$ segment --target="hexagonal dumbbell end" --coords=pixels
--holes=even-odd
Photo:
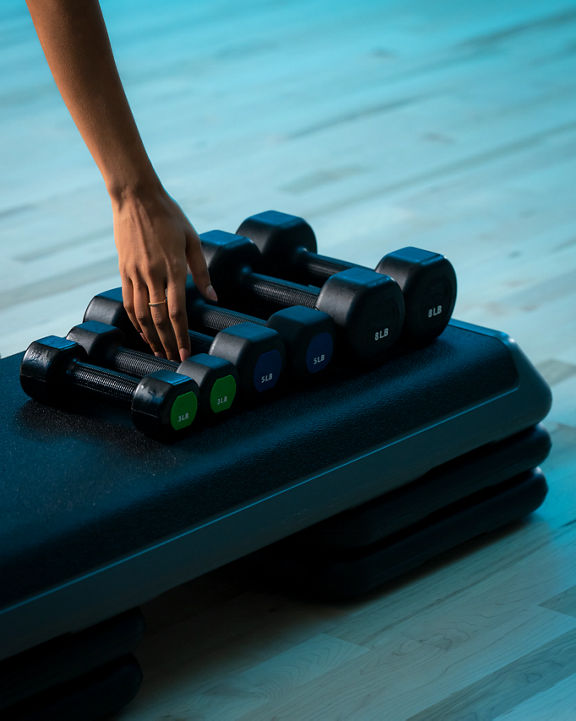
[[[190,378],[170,371],[162,370],[144,377],[135,388],[131,404],[132,418],[135,426],[144,433],[165,440],[176,438],[186,432],[193,423],[197,415],[198,405],[197,386]]]
[[[255,325],[251,323],[244,323],[223,330],[217,334],[212,343],[211,350],[211,355],[219,356],[233,363],[239,369],[239,382],[241,390],[246,397],[253,397],[269,391],[275,388],[282,374],[285,364],[285,352],[284,345],[277,332],[272,329]]]
[[[102,365],[107,366],[116,349],[126,344],[126,340],[125,333],[119,328],[97,321],[93,320],[91,321],[85,321],[81,324],[74,326],[67,334],[67,339],[79,344],[85,351],[91,362]]]
[[[213,286],[221,302],[225,302],[229,299],[233,299],[237,294],[238,279],[242,274],[244,266],[252,270],[261,267],[261,256],[256,246],[247,238],[218,230],[213,230],[201,234],[202,249],[208,268]]]
[[[284,341],[290,360],[292,373],[299,377],[303,378],[321,371],[328,367],[333,357],[335,325],[333,319],[329,315],[318,310],[308,308],[304,306],[296,305],[278,311],[270,316],[267,322],[268,327],[277,331]]]
[[[403,295],[397,283],[388,276],[366,269],[357,267],[342,271],[328,278],[320,291],[316,306],[330,315],[335,321],[350,348],[358,358],[369,360],[378,360],[386,356],[401,334],[405,312]]]
[[[228,410],[232,407],[237,393],[238,375],[235,366],[225,359],[207,354],[201,353],[190,357],[178,366],[177,372],[190,377],[195,380],[199,388],[199,409],[204,410],[209,410],[214,414],[218,414]]]
[[[35,399],[45,403],[63,405],[70,401],[73,395],[66,381],[66,374],[72,363],[77,360],[86,360],[86,354],[79,345],[66,339],[55,336],[47,336],[31,343],[25,353],[20,366],[20,384],[26,394]]]
[[[404,295],[406,307],[406,315],[402,337],[406,342],[414,344],[424,344],[429,342],[443,331],[451,317],[456,300],[457,290],[456,274],[450,261],[441,254],[413,247],[405,247],[384,256],[377,266],[377,272],[389,274],[397,281]]]
[[[312,227],[302,218],[273,210],[269,210],[251,216],[242,222],[236,232],[239,235],[248,237],[256,244],[266,264],[266,269],[269,274],[282,276],[287,267],[297,268],[299,264],[299,255],[305,256],[309,253],[317,253],[317,242]]]
[[[126,340],[126,344],[134,348],[142,350],[147,350],[148,348],[134,327],[123,305],[122,289],[120,287],[105,291],[94,296],[87,307],[83,317],[84,322],[89,321],[96,321],[119,328],[124,333]]]

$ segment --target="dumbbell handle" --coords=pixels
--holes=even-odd
[[[357,266],[356,264],[330,257],[313,253],[303,248],[301,248],[297,254],[294,266],[295,271],[309,283],[321,285],[331,276],[337,273]]]
[[[138,383],[136,380],[121,376],[115,372],[104,369],[79,361],[74,361],[68,370],[68,374],[74,385],[124,403],[131,405],[133,395]]]
[[[117,370],[140,378],[151,374],[160,370],[168,370],[175,373],[180,365],[176,362],[163,358],[150,355],[141,351],[121,347],[117,347],[110,357],[113,367]]]
[[[179,367],[179,363],[160,357],[153,356],[141,351],[140,351],[119,346],[110,354],[109,359],[115,370],[121,372],[140,378],[151,374],[161,370],[167,370],[173,372],[177,372]],[[210,349],[213,339],[201,333],[197,333],[193,331],[189,331],[192,347],[196,350],[206,352]]]
[[[115,370],[129,374],[140,378],[161,370],[168,370],[172,372],[177,372],[179,367],[179,363],[171,360],[159,357],[153,356],[143,352],[118,346],[110,358]],[[189,331],[192,346],[194,350],[199,350],[202,352],[206,352],[210,349],[213,339],[203,334]]]
[[[266,326],[266,321],[262,319],[236,311],[219,307],[212,306],[203,302],[198,302],[194,304],[190,319],[193,324],[195,318],[201,326],[212,331],[220,331],[232,326],[234,326],[248,322],[262,326]]]
[[[315,308],[318,297],[320,291],[292,282],[278,279],[257,273],[251,272],[243,275],[243,285],[257,298],[279,309],[294,305],[301,305],[310,308]]]

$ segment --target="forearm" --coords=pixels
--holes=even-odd
[[[90,152],[101,172],[112,199],[119,201],[128,195],[145,193],[160,187],[160,182],[146,153],[119,77],[98,0],[27,0],[27,4],[47,60],[58,88]]]
[[[98,0],[27,0],[28,7],[57,86],[83,138],[101,172],[112,200],[115,240],[117,248],[124,306],[134,326],[157,354],[164,354],[173,360],[183,360],[189,355],[190,349],[186,311],[185,285],[187,265],[196,283],[209,300],[216,300],[197,233],[175,201],[165,192],[146,153],[119,77]]]

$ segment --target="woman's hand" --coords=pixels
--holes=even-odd
[[[119,260],[124,306],[132,322],[155,353],[173,360],[185,360],[190,353],[185,294],[186,274],[189,267],[197,287],[209,299],[216,300],[197,233],[179,206],[161,187],[150,190],[111,194],[114,220],[114,234]]]
[[[118,252],[124,303],[132,322],[155,352],[174,360],[186,358],[190,349],[185,304],[185,278],[188,264],[199,290],[208,298],[215,299],[196,232],[179,207],[164,190],[147,155],[131,111],[118,73],[98,0],[26,0],[53,75],[64,100],[102,175],[112,201],[115,239]]]

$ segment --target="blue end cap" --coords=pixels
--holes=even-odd
[[[277,350],[272,350],[261,354],[255,366],[253,379],[255,388],[259,392],[270,391],[277,383],[281,373],[283,363],[281,353]]]
[[[321,371],[328,366],[331,361],[334,349],[333,338],[331,334],[327,332],[323,332],[316,335],[311,341],[308,346],[306,354],[306,363],[308,371],[312,374]]]

